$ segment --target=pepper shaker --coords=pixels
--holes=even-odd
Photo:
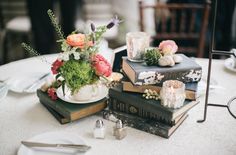
[[[102,120],[97,120],[95,126],[93,134],[94,134],[94,138],[100,139],[104,139],[105,137],[105,133],[106,129],[105,131],[105,126]]]
[[[117,120],[116,123],[116,124],[113,129],[113,134],[116,138],[117,139],[121,140],[122,139],[126,137],[127,133],[127,128],[125,127],[124,126],[121,120]]]

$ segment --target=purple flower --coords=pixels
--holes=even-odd
[[[106,27],[109,29],[111,29],[113,26],[118,25],[119,25],[119,23],[123,22],[117,18],[119,17],[115,16],[115,18],[111,18],[113,19],[108,23]]]
[[[96,28],[95,27],[94,23],[91,23],[90,27],[91,25],[91,30],[94,32]]]

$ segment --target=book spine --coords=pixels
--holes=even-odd
[[[71,117],[70,113],[69,113],[66,111],[61,107],[54,101],[49,98],[46,98],[43,93],[42,93],[39,91],[37,91],[37,95],[40,99],[40,102],[49,107],[53,109],[63,116],[64,117],[68,119],[70,121],[71,121]]]
[[[134,85],[130,82],[123,82],[123,91],[129,92],[144,93],[144,92],[146,89],[150,89],[156,91],[158,93],[160,92],[161,88],[160,86],[147,85],[139,86]],[[185,90],[186,98],[186,99],[191,100],[196,100],[197,96],[197,92],[195,91],[189,90]]]
[[[148,71],[138,72],[136,73],[135,71],[135,78],[134,80],[130,80],[135,84],[133,85],[147,85],[156,84],[160,84],[167,80],[177,80],[181,81],[185,83],[194,82],[199,82],[201,79],[202,74],[202,70],[200,69],[193,69],[189,70],[174,72],[167,72],[161,73],[153,71]]]
[[[149,120],[148,120],[141,118],[130,116],[127,115],[122,113],[111,111],[104,111],[103,114],[103,118],[107,120],[109,120],[114,122],[117,120],[115,119],[120,119],[125,125],[148,133],[160,136],[165,138],[169,138],[169,128],[171,128],[163,124],[155,121]]]
[[[132,105],[133,104],[125,103],[114,97],[110,96],[109,101],[109,109],[114,111],[121,112],[129,114],[138,116],[142,118],[145,118],[161,122],[167,124],[171,126],[175,125],[177,123],[173,120],[168,119],[164,117],[163,118],[163,113],[156,111],[156,113],[154,113],[147,111],[140,107]]]
[[[123,59],[122,69],[126,75],[127,75],[134,85],[147,85],[160,84],[167,80],[177,80],[181,81],[185,83],[194,82],[198,82],[201,80],[202,74],[202,70],[200,66],[195,68],[189,69],[173,70],[164,72],[162,70],[161,72],[153,70],[149,70],[137,71],[128,64],[127,60]]]

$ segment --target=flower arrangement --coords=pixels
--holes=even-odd
[[[60,40],[57,41],[61,43],[61,52],[56,60],[52,63],[51,68],[52,74],[55,75],[55,81],[47,90],[48,94],[53,100],[57,100],[56,89],[62,87],[64,95],[65,93],[65,87],[69,88],[72,94],[76,93],[84,86],[91,84],[97,83],[101,77],[105,78],[110,76],[112,72],[111,66],[109,63],[102,55],[98,54],[99,44],[103,34],[109,29],[110,29],[114,26],[119,25],[120,21],[117,17],[113,18],[107,25],[96,27],[92,22],[90,25],[90,31],[87,33],[83,33],[76,31],[73,32],[65,38],[60,26],[57,21],[52,11],[48,9],[48,14],[55,29],[59,36]],[[35,54],[35,51],[26,44],[22,44],[25,49],[29,51],[33,51]]]
[[[161,42],[157,48],[147,48],[145,53],[144,58],[145,61],[148,66],[156,65],[163,66],[173,66],[177,63],[183,62],[182,61],[182,57],[178,55],[175,55],[176,51],[177,53],[178,47],[174,40],[165,40]]]

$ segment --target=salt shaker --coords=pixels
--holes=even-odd
[[[102,120],[97,120],[95,126],[93,134],[94,134],[94,138],[100,139],[104,139],[105,137],[105,128],[104,124]]]
[[[113,134],[116,138],[117,139],[121,140],[122,139],[126,137],[127,133],[127,128],[125,127],[124,126],[121,120],[117,120],[116,123],[116,124],[113,129]]]

